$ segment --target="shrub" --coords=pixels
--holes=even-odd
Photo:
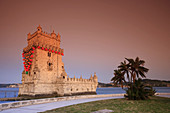
[[[151,86],[146,86],[143,84],[142,83],[140,78],[137,80],[135,80],[135,83],[132,83],[128,85],[128,89],[126,91],[125,97],[130,100],[144,100],[149,98],[149,96],[153,96],[156,92]]]

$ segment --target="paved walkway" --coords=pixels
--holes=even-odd
[[[170,98],[170,95],[157,95],[157,96]]]
[[[23,107],[8,109],[6,110],[0,111],[0,113],[34,113],[41,112],[53,109],[62,107],[71,105],[83,103],[88,102],[96,101],[101,100],[112,99],[121,98],[125,98],[122,96],[118,96],[120,97],[111,97],[97,98],[83,99],[71,100],[65,101],[61,101],[49,103],[34,105],[27,106]]]

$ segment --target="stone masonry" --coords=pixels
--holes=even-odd
[[[96,75],[94,72],[94,76],[91,75],[90,79],[83,79],[82,76],[79,78],[69,78],[69,77],[65,71],[64,67],[64,63],[62,61],[62,56],[64,56],[64,50],[60,48],[61,37],[59,33],[56,35],[54,31],[50,34],[43,32],[41,26],[39,25],[36,32],[32,34],[29,33],[27,37],[28,45],[23,50],[23,59],[24,69],[22,73],[22,83],[19,87],[19,96],[61,96],[68,95],[89,94],[95,94],[98,83],[98,80]]]

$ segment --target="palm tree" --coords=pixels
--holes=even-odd
[[[141,81],[140,77],[146,77],[145,74],[146,73],[150,70],[145,67],[144,66],[145,61],[144,60],[140,60],[139,57],[136,57],[136,60],[132,59],[124,58],[126,59],[125,61],[120,63],[120,65],[119,65],[117,70],[114,70],[114,77],[110,80],[112,81],[116,84],[115,85],[118,83],[121,84],[123,90],[123,83],[126,83],[125,76],[126,74],[128,79],[129,79],[128,90],[126,90],[126,94],[128,94],[124,96],[128,98],[129,99],[146,99],[150,93],[150,95],[152,95],[156,92],[154,90],[145,88],[145,87]],[[137,77],[138,79],[137,81],[136,79]],[[128,63],[125,62],[128,61]],[[136,82],[134,81],[136,80]]]
[[[135,82],[136,77],[139,78],[139,74],[142,78],[145,77],[146,79],[145,73],[146,73],[150,70],[144,67],[144,65],[145,61],[143,60],[139,60],[139,58],[138,56],[135,60],[126,58],[125,59],[129,62],[128,66],[129,64],[129,68],[131,75],[131,81],[133,78],[133,82]]]
[[[123,83],[126,83],[124,76],[124,73],[120,72],[122,71],[118,69],[119,70],[114,70],[114,74],[115,76],[110,80],[114,82],[114,85],[117,85],[117,83],[121,84],[122,90],[123,88]]]
[[[125,75],[126,74],[129,81],[130,83],[131,81],[130,82],[129,69],[129,63],[128,65],[124,59],[124,62],[121,62],[119,66],[118,67],[121,72]]]

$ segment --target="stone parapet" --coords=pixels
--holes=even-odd
[[[8,103],[4,103],[0,104],[0,111],[7,109],[21,107],[31,105],[40,104],[53,102],[62,101],[72,100],[79,99],[83,99],[96,98],[109,97],[113,97],[124,96],[124,94],[105,94],[103,95],[89,95],[73,96],[68,96],[62,97],[50,98],[38,99],[30,100],[20,101]],[[170,93],[157,93],[154,95],[170,95]]]
[[[94,82],[94,80],[92,79],[86,79],[74,78],[67,78],[67,81],[73,81],[80,82],[78,81],[83,82]]]
[[[89,95],[73,96],[69,96],[61,97],[51,98],[37,99],[31,100],[19,101],[15,102],[7,103],[0,104],[0,111],[7,109],[21,107],[31,105],[40,104],[53,102],[62,101],[72,100],[79,99],[83,99],[96,98],[107,97],[111,97],[124,96],[124,94],[106,94],[104,95]]]
[[[29,33],[27,38],[27,42],[28,41],[37,36],[44,36],[52,39],[56,39],[55,40],[60,42],[60,37],[59,32],[57,36],[54,32],[54,29],[52,33],[48,33],[44,31],[41,30],[43,29],[39,26],[37,29],[37,31],[32,34]]]

